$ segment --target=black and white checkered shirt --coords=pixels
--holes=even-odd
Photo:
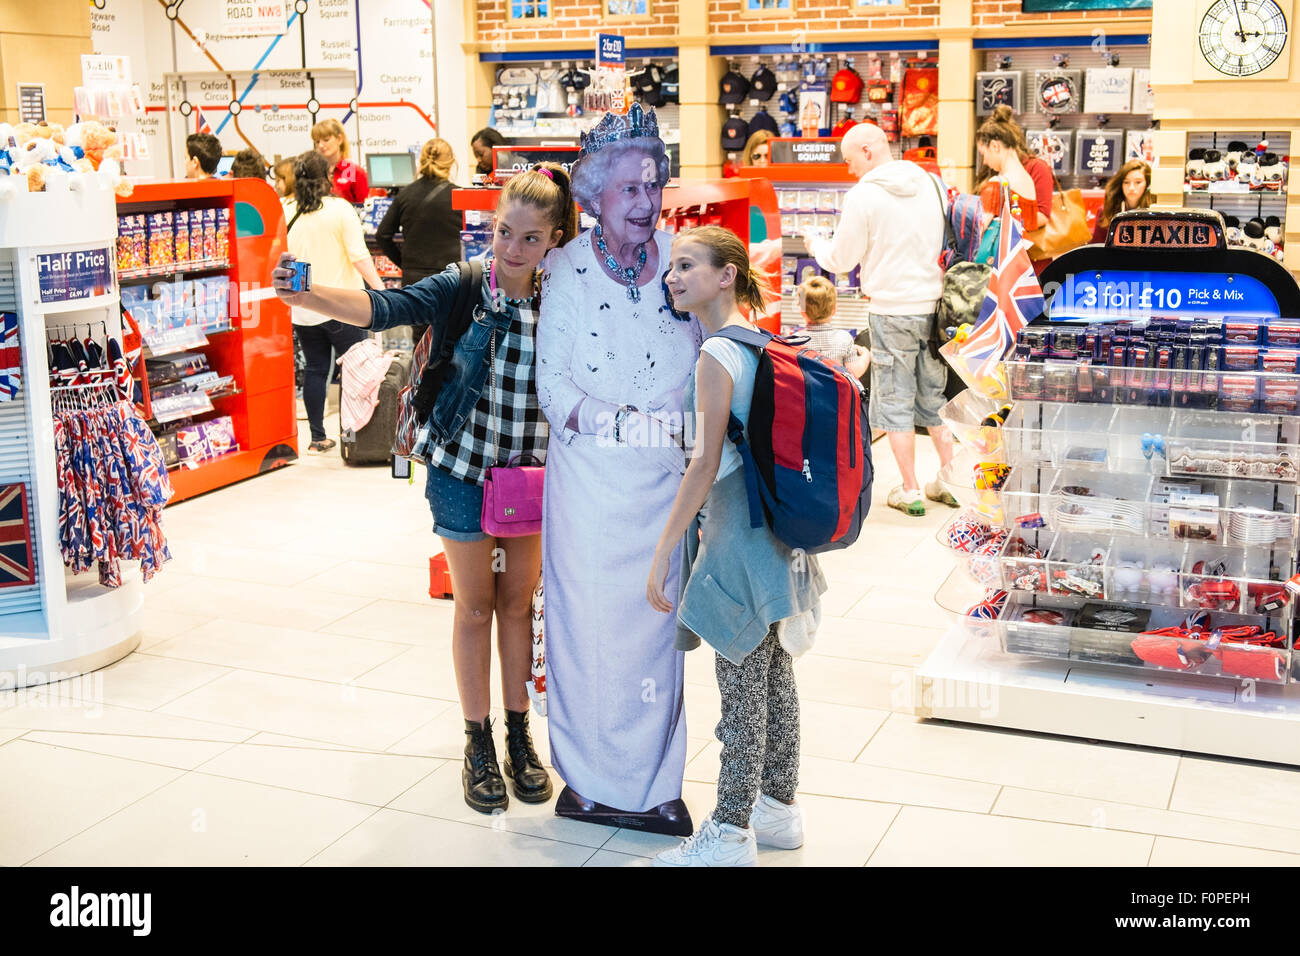
[[[460,433],[442,445],[432,447],[428,463],[461,480],[482,485],[487,467],[506,464],[517,455],[531,455],[543,463],[549,434],[548,424],[538,405],[535,383],[535,350],[537,315],[534,303],[519,307],[510,307],[514,314],[504,333],[497,332],[496,357],[480,396]]]

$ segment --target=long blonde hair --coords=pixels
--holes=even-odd
[[[752,314],[766,313],[769,300],[775,298],[769,277],[755,268],[750,261],[747,246],[734,232],[723,227],[710,225],[685,230],[677,235],[675,241],[679,242],[688,241],[699,243],[708,250],[710,263],[714,268],[722,269],[729,264],[736,268],[736,277],[734,291],[737,303],[748,308]]]
[[[419,158],[418,171],[419,175],[426,178],[433,177],[444,179],[449,179],[451,169],[457,164],[451,144],[442,138],[432,138],[424,144]]]
[[[350,159],[350,145],[345,130],[338,120],[332,118],[318,121],[311,129],[311,137],[314,145],[327,136],[336,136],[340,138],[340,157],[346,159]]]

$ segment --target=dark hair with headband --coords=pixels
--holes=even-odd
[[[557,163],[544,162],[511,177],[504,188],[499,203],[520,202],[534,206],[544,213],[554,228],[560,229],[562,234],[559,245],[563,245],[575,236],[577,231],[577,210],[572,197],[570,177],[565,168]]]

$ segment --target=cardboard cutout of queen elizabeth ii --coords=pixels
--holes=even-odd
[[[671,234],[656,228],[670,165],[653,110],[645,112],[638,103],[624,116],[609,114],[582,139],[582,154],[572,170],[574,198],[599,224],[549,255],[544,265],[542,306],[537,339],[538,400],[550,423],[543,525],[548,712],[552,764],[566,785],[557,801],[556,814],[581,820],[680,835],[694,831],[680,793],[686,753],[682,652],[674,649],[675,617],[652,610],[644,596],[645,575],[684,472],[682,393],[695,367],[703,335],[696,319],[672,311],[661,278],[668,268]],[[674,559],[665,591],[675,595],[679,561]]]

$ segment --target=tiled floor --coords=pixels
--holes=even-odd
[[[0,865],[341,864],[643,865],[671,839],[556,819],[549,807],[514,803],[506,814],[488,818],[468,810],[460,796],[459,759],[463,738],[450,657],[450,605],[427,599],[427,559],[438,550],[420,488],[393,481],[384,469],[349,469],[327,454],[169,509],[165,523],[176,559],[148,588],[142,645],[132,656],[80,683],[0,695]],[[1300,806],[1300,772],[1286,768],[918,720],[911,716],[911,677],[952,619],[932,598],[952,562],[933,534],[951,512],[938,506],[924,519],[909,519],[883,506],[896,472],[884,445],[877,445],[877,500],[868,529],[854,549],[825,556],[827,618],[814,650],[796,665],[803,705],[802,795],[808,842],[798,852],[762,851],[762,865],[1090,864],[1135,865],[1300,865],[1300,817],[1277,809]],[[711,737],[719,706],[708,652],[688,655],[686,696],[690,744],[684,798],[698,819],[711,809],[719,746]],[[544,720],[533,718],[540,752],[548,760]],[[934,468],[933,451],[921,449],[924,468]]]

